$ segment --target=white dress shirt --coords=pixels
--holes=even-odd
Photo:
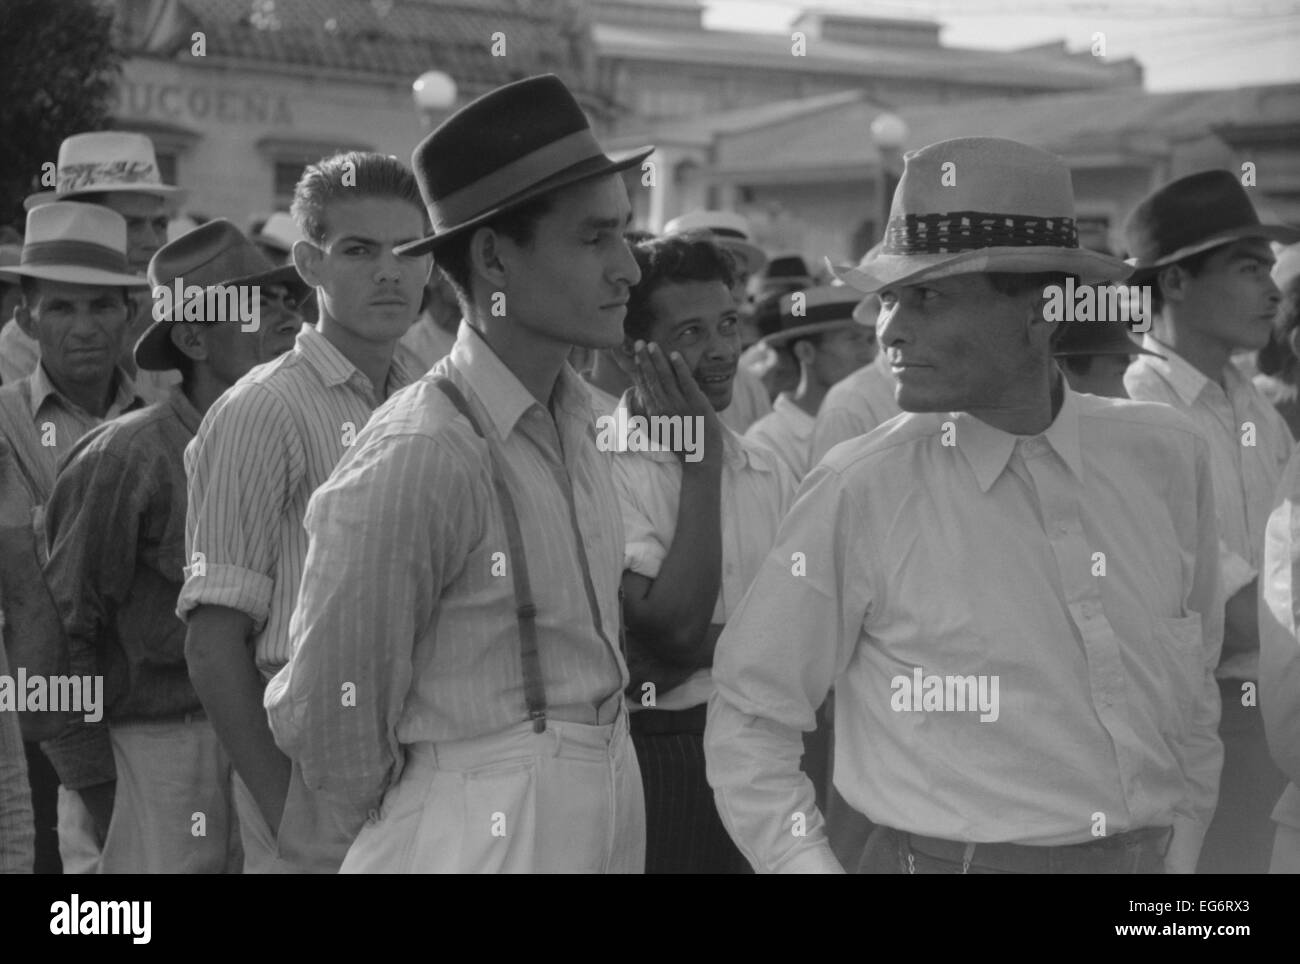
[[[802,479],[811,468],[811,455],[813,432],[816,418],[797,405],[787,393],[783,392],[777,398],[773,406],[773,411],[753,424],[745,434],[746,438],[766,446],[780,456],[793,473],[796,479]]]
[[[1220,534],[1222,575],[1225,601],[1257,577],[1262,560],[1265,526],[1282,473],[1295,443],[1281,414],[1230,361],[1223,370],[1223,389],[1166,345],[1146,334],[1142,346],[1167,358],[1142,355],[1126,370],[1125,386],[1132,398],[1166,403],[1185,413],[1204,433],[1209,443]],[[1229,655],[1217,671],[1221,679],[1258,680],[1258,651]],[[1253,445],[1248,427],[1253,426]]]
[[[848,803],[879,825],[950,840],[1048,845],[1074,844],[1138,828],[1174,826],[1168,867],[1191,872],[1215,806],[1222,756],[1215,668],[1223,636],[1212,482],[1206,441],[1187,420],[1167,407],[1079,395],[1067,389],[1058,416],[1043,434],[1019,439],[965,414],[909,414],[832,452],[806,479],[749,594],[718,642],[706,742],[708,773],[722,819],[745,854],[759,871],[837,870],[808,779],[799,771],[800,731],[809,732],[829,688],[835,686],[835,784]],[[926,676],[998,680],[996,720],[976,711],[895,708],[898,680]]]

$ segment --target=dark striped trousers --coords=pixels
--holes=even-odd
[[[717,813],[713,793],[706,780],[703,741],[703,706],[689,711],[644,710],[630,716],[633,741],[641,771],[646,803],[646,874],[708,874],[751,873],[750,865],[732,842]],[[695,729],[697,720],[699,732],[645,732],[649,730]]]

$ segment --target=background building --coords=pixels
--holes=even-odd
[[[944,46],[937,23],[855,16],[808,7],[785,35],[705,29],[700,0],[103,0],[116,8],[119,42],[129,53],[115,109],[115,125],[151,135],[168,179],[190,189],[192,212],[243,219],[286,205],[303,166],[323,155],[350,148],[377,150],[407,159],[430,123],[494,86],[542,71],[555,71],[575,90],[601,136],[614,148],[654,142],[651,172],[629,171],[627,178],[640,224],[655,230],[684,210],[705,205],[736,209],[748,215],[765,245],[854,260],[875,240],[904,150],[947,137],[971,134],[1010,136],[1060,153],[1071,165],[1088,243],[1118,248],[1117,230],[1134,201],[1158,182],[1198,168],[1255,163],[1260,206],[1278,217],[1300,222],[1300,89],[1294,85],[1160,94],[1142,91],[1142,67],[1131,59],[1108,61],[1055,43],[1006,52]],[[421,117],[412,101],[411,82],[431,68],[449,75],[458,91],[455,103]]]

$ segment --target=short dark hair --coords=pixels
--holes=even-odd
[[[1189,256],[1170,265],[1163,266],[1148,276],[1147,283],[1151,289],[1151,308],[1153,315],[1161,313],[1163,305],[1163,297],[1158,280],[1160,274],[1169,267],[1177,266],[1193,277],[1199,276],[1212,255],[1227,245],[1225,244]]]
[[[316,244],[323,243],[326,234],[325,209],[331,201],[364,197],[389,198],[408,202],[420,212],[427,229],[427,214],[413,173],[396,158],[373,152],[351,151],[333,155],[307,166],[296,185],[290,212],[305,237]]]
[[[507,237],[516,244],[526,247],[532,243],[538,222],[553,209],[555,197],[554,192],[546,192],[474,228],[467,229],[438,248],[434,255],[434,263],[455,290],[463,305],[468,305],[471,299],[473,270],[470,255],[470,242],[479,227],[487,227]]]
[[[650,304],[651,297],[660,286],[673,283],[718,281],[729,289],[734,281],[734,264],[730,256],[712,240],[704,237],[668,236],[637,244],[631,249],[641,272],[640,282],[631,288],[624,323],[625,336],[630,340],[647,339],[656,319]]]

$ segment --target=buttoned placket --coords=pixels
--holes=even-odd
[[[1143,762],[1132,749],[1140,744],[1124,713],[1127,696],[1127,678],[1123,665],[1119,639],[1105,612],[1098,579],[1092,575],[1092,550],[1087,543],[1082,524],[1079,501],[1080,485],[1045,438],[1036,437],[1018,439],[1009,466],[1028,479],[1039,509],[1039,517],[1056,563],[1058,587],[1064,595],[1063,601],[1083,644],[1088,672],[1092,704],[1113,742],[1122,791],[1131,813],[1139,803],[1135,798],[1142,790],[1132,782]]]
[[[1227,390],[1208,380],[1202,389],[1199,400],[1209,411],[1233,443],[1233,478],[1237,480],[1241,489],[1238,493],[1243,517],[1240,521],[1244,532],[1249,533],[1255,530],[1250,527],[1251,501],[1246,483],[1247,471],[1245,447],[1241,443],[1241,433],[1246,414],[1238,405]],[[1254,566],[1259,560],[1247,554],[1247,561]],[[1260,427],[1256,425],[1257,435]]]

